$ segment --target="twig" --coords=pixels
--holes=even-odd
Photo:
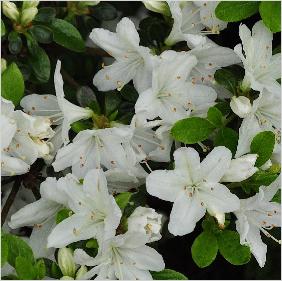
[[[1,218],[1,225],[2,227],[5,221],[11,206],[13,206],[12,205],[19,190],[21,185],[22,178],[21,176],[17,176],[14,183],[11,191],[9,195],[3,208],[2,207]]]

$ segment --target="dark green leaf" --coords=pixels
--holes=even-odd
[[[17,65],[15,63],[11,63],[7,68],[2,74],[1,81],[1,89],[2,89],[1,93],[2,97],[13,102],[15,106],[19,104],[20,101],[24,94],[24,88],[25,88],[23,76]]]
[[[19,279],[24,280],[31,280],[36,279],[36,271],[31,261],[22,256],[18,256],[15,260],[15,268]]]
[[[30,30],[34,36],[36,40],[40,43],[51,43],[53,39],[53,33],[51,29],[46,26],[42,25],[35,25],[31,27]]]
[[[121,89],[120,93],[123,98],[128,101],[131,102],[135,103],[138,98],[138,96],[139,96],[137,91],[136,90],[133,86],[126,84],[128,85],[126,85]]]
[[[271,156],[274,148],[275,142],[275,136],[273,132],[269,131],[263,131],[265,132],[258,133],[253,139],[251,143],[250,149],[252,154],[253,153],[258,154],[259,157],[257,158],[256,165],[258,167],[262,166]]]
[[[56,218],[56,224],[58,224],[67,218],[72,215],[72,211],[69,209],[66,208],[61,210],[57,213]]]
[[[56,10],[54,8],[50,7],[44,7],[39,9],[37,14],[34,19],[34,21],[36,21],[44,23],[51,23],[55,18],[56,14]]]
[[[208,138],[208,137],[215,128],[213,124],[211,124],[208,120],[198,117],[192,117],[186,119],[180,120],[175,123],[171,130],[172,137],[176,140],[182,142],[186,144],[193,144],[204,140]]]
[[[36,274],[37,276],[36,278],[37,280],[41,280],[45,277],[46,273],[46,269],[45,264],[43,259],[41,259],[37,261],[35,265]]]
[[[224,102],[220,102],[215,105],[215,107],[219,109],[224,116],[228,115],[230,112],[231,111],[230,104],[229,102],[223,101]]]
[[[218,237],[218,242],[219,250],[222,256],[229,262],[234,265],[242,265],[248,263],[251,257],[250,249],[248,246],[242,245],[240,243],[240,237],[238,233],[234,231],[228,230],[223,230]]]
[[[96,96],[94,92],[90,87],[86,86],[82,86],[77,90],[76,97],[77,95],[77,100],[80,106],[83,107],[89,107],[89,105],[93,102],[97,102],[97,100]]]
[[[76,52],[83,52],[85,49],[85,44],[78,30],[73,25],[68,22],[61,19],[54,19],[51,25],[53,31],[54,37],[54,41],[58,44],[66,48]]]
[[[105,93],[105,112],[106,116],[110,115],[112,113],[116,110],[117,110],[121,102],[120,94],[114,91],[110,91],[110,92]]]
[[[211,107],[211,109],[210,107],[207,114],[207,118],[214,126],[219,128],[220,127],[223,125],[223,117],[221,111],[215,107]]]
[[[102,21],[106,21],[115,19],[117,16],[117,12],[115,8],[115,7],[108,3],[104,2],[100,2],[93,10],[94,10],[93,15],[96,18]]]
[[[255,1],[221,1],[217,6],[215,10],[215,14],[218,19],[228,22],[233,22],[240,21],[249,17],[253,15],[258,12],[259,4],[259,2]]]
[[[71,129],[76,133],[80,133],[78,132],[85,130],[94,128],[93,127],[93,123],[91,121],[87,120],[80,120],[78,121],[77,121],[71,124]]]
[[[274,202],[281,204],[281,189],[279,189],[272,199],[271,201]]]
[[[259,11],[264,24],[269,28],[271,32],[280,32],[281,30],[281,2],[279,1],[262,1],[260,2]]]
[[[182,273],[169,269],[165,269],[159,272],[151,272],[151,273],[153,280],[188,280],[188,278],[184,275]]]
[[[22,48],[22,40],[18,32],[13,31],[9,33],[8,38],[9,43],[8,47],[10,52],[15,55],[19,53],[21,53],[20,52]]]
[[[117,204],[121,210],[123,212],[125,208],[129,202],[132,195],[132,193],[128,192],[124,192],[119,194],[115,197],[115,199]]]
[[[198,267],[203,268],[209,266],[215,259],[217,255],[218,247],[216,236],[211,232],[208,232],[204,231],[195,239],[191,247],[192,257],[194,261],[197,265]]]
[[[237,145],[239,136],[237,132],[230,128],[224,127],[225,128],[221,128],[217,133],[214,140],[214,145],[217,146],[223,146],[227,147],[231,151],[234,156],[235,154],[237,149]]]

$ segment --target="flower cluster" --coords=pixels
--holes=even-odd
[[[42,158],[48,166],[53,168],[55,176],[45,178],[40,187],[40,199],[30,203],[12,214],[8,223],[9,228],[33,227],[29,242],[36,257],[56,258],[64,279],[108,279],[145,280],[152,279],[152,273],[166,269],[164,259],[150,243],[161,240],[166,217],[157,210],[140,202],[136,205],[133,201],[133,194],[144,186],[148,195],[173,203],[168,220],[168,231],[175,236],[182,236],[191,233],[202,218],[212,218],[217,231],[223,231],[232,220],[240,238],[240,244],[248,247],[261,267],[265,266],[267,247],[261,238],[261,233],[280,243],[268,230],[281,225],[281,215],[280,204],[272,200],[280,187],[280,176],[269,184],[262,183],[251,196],[243,196],[236,189],[243,181],[246,185],[257,173],[268,171],[280,162],[280,95],[281,87],[277,80],[280,76],[281,53],[272,55],[272,34],[261,21],[257,22],[250,31],[246,25],[239,25],[239,35],[242,42],[233,49],[220,46],[211,40],[227,27],[227,23],[216,18],[215,13],[217,2],[165,2],[145,1],[146,8],[170,18],[173,24],[170,32],[165,40],[166,49],[159,53],[141,44],[140,36],[132,20],[124,16],[117,24],[115,33],[103,28],[94,28],[88,37],[113,58],[111,65],[105,65],[94,75],[93,84],[101,92],[113,91],[117,96],[126,85],[132,83],[138,94],[134,107],[134,114],[129,123],[122,122],[113,115],[109,116],[89,105],[84,107],[75,104],[66,98],[60,60],[57,61],[54,76],[56,96],[49,94],[29,94],[20,100],[21,110],[15,108],[12,102],[1,97],[1,176],[25,175],[38,158]],[[176,126],[190,120],[205,120],[214,132],[205,138],[185,141],[175,133]],[[236,93],[232,93],[217,82],[216,75],[217,71],[235,65],[244,67],[244,75],[236,89]],[[238,139],[233,146],[227,145],[230,140],[223,129],[234,119],[238,120]],[[269,145],[264,139],[256,146],[256,139],[265,132],[274,137],[269,157],[264,160],[259,146]],[[97,242],[97,255],[87,252],[82,243]],[[182,127],[182,134],[200,134],[204,128],[198,125],[195,129]],[[16,19],[15,7],[7,4],[3,12]],[[222,124],[218,128],[210,114],[212,108],[216,111]],[[225,141],[212,143],[214,136],[220,129]],[[230,110],[228,119],[220,110],[220,105],[224,102]],[[78,130],[74,136],[72,128],[74,124],[88,124]],[[185,42],[183,49],[179,51],[174,45],[180,42]],[[20,22],[25,21],[23,12]],[[36,5],[26,9],[36,9]]]

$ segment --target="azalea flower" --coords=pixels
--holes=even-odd
[[[265,131],[273,131],[277,135],[277,139],[279,139],[281,127],[280,118],[280,100],[276,95],[265,90],[260,93],[259,97],[253,101],[251,112],[248,114],[246,116],[243,120],[239,130],[239,137],[237,149],[235,156],[237,158],[242,155],[250,151],[250,146],[251,142],[256,135],[260,132]],[[280,140],[277,141],[280,142]]]
[[[62,192],[58,186],[56,178],[49,177],[45,181],[41,183],[40,190],[41,198],[38,200],[25,206],[12,215],[9,223],[7,224],[13,229],[25,226],[33,226],[33,230],[30,239],[30,243],[32,247],[35,251],[37,257],[49,257],[51,249],[47,250],[47,238],[51,231],[56,225],[56,216],[58,212],[62,209],[67,206],[66,195]]]
[[[227,24],[217,19],[214,14],[214,10],[216,6],[216,2],[203,2],[197,3],[198,1],[193,3],[186,1],[168,1],[168,3],[173,20],[173,24],[172,29],[169,35],[165,41],[166,44],[170,46],[178,42],[183,41],[187,41],[188,47],[193,48],[199,45],[204,45],[207,41],[205,35],[212,34],[218,34],[220,30],[224,29]],[[202,31],[207,27],[209,29],[206,31]]]
[[[230,105],[230,106],[233,112],[241,118],[245,118],[251,112],[252,108],[251,102],[250,101],[247,97],[243,96],[239,96],[239,97],[234,96],[231,98]]]
[[[119,128],[111,128],[87,130],[79,132],[73,140],[73,142],[58,150],[55,161],[52,164],[56,172],[71,166],[73,174],[82,179],[90,169],[100,168],[102,166],[110,169],[119,168],[126,171],[131,171],[132,175],[138,173],[138,167],[135,167],[137,161],[135,153],[130,145],[130,141],[132,137],[132,130],[128,127],[123,127]]]
[[[93,82],[96,87],[101,91],[106,91],[116,89],[121,89],[126,84],[133,79],[134,85],[138,92],[142,92],[151,86],[151,80],[153,61],[153,57],[150,53],[150,49],[139,45],[140,39],[137,31],[133,23],[130,19],[125,17],[117,24],[116,33],[100,28],[96,28],[91,32],[90,37],[92,41],[103,49],[117,60],[110,66],[106,66],[95,75]]]
[[[239,32],[242,43],[235,46],[234,50],[242,60],[245,70],[245,76],[242,85],[242,90],[250,88],[257,91],[261,91],[265,89],[280,96],[280,84],[276,81],[281,75],[281,71],[280,67],[281,61],[281,52],[272,56],[272,43],[273,35],[263,23],[261,20],[253,26],[252,32],[248,29],[246,25],[240,25]]]
[[[103,170],[97,169],[95,170],[90,170],[86,175],[82,185],[72,174],[68,174],[65,178],[60,178],[59,183],[60,189],[65,193],[69,208],[75,213],[61,222],[54,228],[48,238],[48,247],[52,247],[61,248],[71,243],[92,238],[102,238],[106,239],[114,235],[115,231],[119,224],[121,216],[121,212],[112,195],[109,195],[107,187],[107,183]]]
[[[154,209],[138,206],[134,211],[128,218],[128,231],[131,232],[139,232],[145,234],[143,235],[148,235],[149,239],[148,242],[152,242],[157,241],[161,239],[161,235],[160,232],[162,224],[161,223],[162,215],[158,214]]]
[[[174,202],[169,221],[168,228],[171,233],[175,235],[184,235],[193,231],[197,222],[204,216],[207,211],[218,219],[221,224],[225,222],[222,218],[222,214],[234,211],[239,209],[239,198],[230,192],[228,188],[219,182],[230,165],[231,161],[231,152],[227,148],[219,146],[213,149],[201,163],[198,152],[192,148],[179,148],[174,152],[175,166],[175,170],[160,170],[154,171],[146,178],[146,185],[148,193],[163,200]]]
[[[135,111],[137,115],[141,120],[148,119],[152,120],[155,118],[159,117],[168,124],[173,124],[180,119],[187,117],[193,112],[194,115],[206,112],[211,105],[213,105],[216,98],[216,93],[212,88],[202,85],[193,85],[192,83],[186,82],[191,70],[197,63],[197,61],[195,57],[184,52],[179,53],[172,51],[167,51],[162,53],[160,57],[161,63],[153,70],[152,83],[152,88],[149,89],[141,93],[135,105]]]
[[[61,67],[61,61],[58,60],[57,63],[54,76],[54,80],[57,99],[58,104],[61,111],[63,115],[62,132],[62,138],[65,145],[69,142],[69,138],[68,134],[69,130],[71,127],[70,125],[75,122],[84,119],[88,119],[92,117],[93,116],[93,112],[91,109],[87,108],[83,108],[73,104],[67,100],[66,100],[64,96],[63,81],[60,71]]]
[[[265,265],[267,249],[267,245],[263,243],[259,232],[261,232],[280,244],[282,243],[269,234],[267,230],[269,230],[275,227],[281,227],[281,205],[275,202],[271,202],[273,197],[281,186],[281,177],[279,176],[271,185],[260,187],[259,192],[252,197],[240,200],[240,210],[234,212],[237,218],[236,224],[236,228],[240,235],[240,244],[249,246],[253,255],[254,255],[261,268]]]
[[[98,276],[94,279],[127,280],[151,280],[152,278],[150,271],[160,271],[164,269],[165,265],[162,256],[154,249],[145,245],[148,241],[148,237],[143,234],[134,232],[127,232],[127,233],[110,238],[103,243],[103,247],[99,248],[98,254],[94,259],[81,249],[76,249],[74,253],[74,257],[77,264],[79,264],[94,267],[86,273],[81,279],[89,279],[96,275]]]

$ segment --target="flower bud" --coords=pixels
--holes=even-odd
[[[73,253],[71,249],[65,247],[58,250],[58,264],[60,269],[64,276],[65,277],[72,277],[72,279],[75,275],[76,268],[73,256]]]
[[[6,70],[7,66],[7,63],[5,59],[1,58],[1,73],[2,73]]]
[[[161,237],[160,231],[161,229],[161,220],[162,216],[155,211],[155,210],[151,208],[141,207],[137,207],[128,219],[128,231],[134,231],[141,232],[148,235],[149,237],[149,242],[158,241]]]
[[[17,22],[19,19],[20,14],[19,13],[17,6],[12,2],[8,1],[4,1],[2,5],[4,15],[13,21]]]
[[[258,171],[258,168],[254,167],[256,160],[258,156],[257,154],[248,154],[240,157],[236,159],[231,160],[231,163],[228,169],[224,175],[221,180],[221,182],[240,182],[250,177],[256,172]]]
[[[171,15],[170,10],[168,4],[164,1],[157,1],[154,0],[150,1],[142,1],[147,9],[154,12],[160,13],[164,15],[169,16]]]
[[[21,18],[21,25],[25,26],[31,22],[32,22],[32,21],[38,12],[38,9],[34,7],[33,7],[26,9],[22,11]]]
[[[82,279],[82,278],[88,271],[86,266],[84,265],[82,265],[78,270],[76,274],[76,278],[74,279],[78,280]]]
[[[231,99],[230,106],[233,112],[241,118],[244,118],[251,112],[252,106],[249,99],[246,97],[242,96],[236,97],[234,95]]]
[[[36,8],[39,4],[40,1],[23,1],[22,10],[30,8]]]

